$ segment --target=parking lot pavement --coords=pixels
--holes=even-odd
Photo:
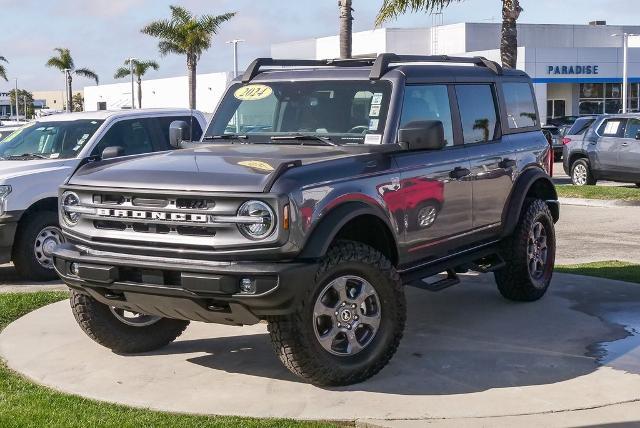
[[[9,367],[35,381],[62,391],[112,402],[175,412],[306,419],[355,420],[367,418],[393,420],[411,419],[426,422],[452,421],[450,425],[473,418],[474,426],[492,426],[486,419],[535,413],[542,423],[525,424],[513,417],[511,426],[547,426],[545,414],[555,414],[554,421],[561,421],[575,411],[640,401],[640,337],[629,334],[640,327],[640,286],[590,277],[556,274],[548,294],[540,301],[528,304],[509,302],[499,296],[492,275],[463,275],[462,284],[435,294],[407,287],[408,318],[402,343],[389,365],[369,381],[342,388],[320,388],[307,384],[287,371],[273,353],[265,324],[241,327],[199,323],[193,323],[176,342],[156,352],[127,356],[118,355],[96,344],[80,330],[66,302],[60,302],[31,313],[11,324],[0,335],[0,354]],[[623,413],[611,422],[627,421]]]
[[[560,211],[560,220],[556,225],[557,241],[556,264],[580,263],[609,260],[619,260],[640,263],[640,241],[637,234],[640,229],[640,207],[591,207],[562,205]]]
[[[41,283],[37,283],[29,281],[24,281],[19,278],[12,264],[4,264],[0,266],[0,293],[11,292],[27,292],[49,290],[67,290],[67,288],[61,281],[57,281]]]

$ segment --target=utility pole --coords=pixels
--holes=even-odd
[[[232,44],[233,46],[233,63],[234,61],[233,76],[234,78],[238,76],[238,44],[245,41],[246,40],[239,39],[235,39],[225,42],[228,44]]]
[[[136,59],[130,56],[129,60],[129,64],[131,81],[131,108],[134,109],[136,108],[135,105],[134,80],[134,61],[136,61]]]
[[[622,114],[627,113],[627,102],[628,80],[628,42],[629,34],[624,32],[623,37],[623,77],[622,110]]]
[[[27,96],[25,95],[23,95],[23,99],[24,109],[25,121],[27,118]]]

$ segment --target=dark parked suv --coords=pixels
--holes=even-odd
[[[563,149],[563,168],[570,177],[574,185],[594,185],[599,180],[609,180],[634,183],[640,188],[640,114],[617,114],[598,117],[588,129],[585,134],[583,139],[578,138],[567,141]]]
[[[67,241],[55,250],[55,268],[72,290],[72,311],[83,330],[94,340],[118,353],[146,352],[168,344],[183,332],[190,320],[237,325],[266,321],[276,354],[292,372],[318,385],[346,385],[367,379],[388,364],[402,337],[406,313],[404,284],[435,292],[459,282],[458,274],[465,271],[494,272],[500,294],[513,301],[535,301],[544,295],[552,277],[555,254],[554,224],[560,216],[557,195],[547,172],[551,158],[550,148],[540,129],[530,78],[522,71],[506,70],[485,59],[383,55],[369,59],[315,61],[258,59],[227,91],[200,143],[181,143],[185,150],[91,162],[78,170],[60,191],[60,215]],[[189,133],[186,122],[172,123],[174,145]],[[454,61],[476,66],[453,66]]]

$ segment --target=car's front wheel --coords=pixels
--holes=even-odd
[[[403,288],[398,274],[389,260],[377,250],[361,243],[350,241],[340,241],[328,251],[314,280],[294,313],[286,316],[269,317],[269,331],[275,351],[285,366],[295,374],[316,385],[329,386],[349,385],[363,381],[374,375],[384,367],[396,351],[403,333],[406,315],[406,306]]]
[[[83,331],[94,341],[118,354],[128,354],[148,352],[164,347],[173,341],[182,334],[189,324],[189,321],[165,318],[132,312],[105,305],[89,296],[72,290],[70,299],[72,311],[77,322]]]
[[[577,160],[572,164],[571,169],[571,180],[573,184],[577,186],[590,185],[595,185],[597,181],[594,176],[590,168],[589,162],[586,159],[582,158]]]
[[[59,279],[53,267],[52,251],[58,245],[65,241],[59,226],[57,213],[53,211],[43,211],[30,215],[22,221],[16,235],[13,253],[13,262],[18,273],[22,278],[40,281],[47,281]]]
[[[527,199],[521,213],[520,219],[512,236],[503,242],[502,255],[506,263],[505,267],[495,272],[496,283],[501,294],[507,299],[517,301],[534,301],[540,299],[546,292],[550,284],[554,267],[556,246],[554,225],[551,213],[546,203],[539,199]]]

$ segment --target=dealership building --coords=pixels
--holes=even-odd
[[[518,68],[527,72],[533,79],[542,121],[560,116],[619,112],[622,103],[623,49],[623,33],[640,34],[640,26],[607,25],[600,20],[586,25],[518,24]],[[400,54],[484,56],[499,62],[500,23],[459,23],[421,28],[385,28],[353,33],[353,55],[360,57],[370,57],[386,51]],[[331,36],[275,44],[271,46],[271,56],[277,58],[322,59],[339,57],[339,37]],[[143,84],[143,107],[187,107],[186,76],[170,79],[147,80]],[[87,111],[102,108],[126,108],[130,106],[131,90],[127,83],[85,87],[85,104]],[[231,73],[215,73],[198,76],[198,108],[211,113],[231,77]],[[640,110],[640,44],[635,45],[632,37],[628,56],[629,96],[629,110]]]

